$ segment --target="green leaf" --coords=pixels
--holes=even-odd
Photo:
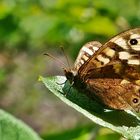
[[[66,81],[66,78],[62,76],[56,76],[54,77],[49,77],[45,78],[41,77],[38,79],[43,82],[47,88],[64,102],[78,111],[90,119],[94,122],[100,125],[111,129],[123,135],[125,138],[137,140],[140,139],[140,122],[139,118],[132,113],[130,112],[114,110],[110,110],[104,109],[101,105],[94,101],[89,98],[84,94],[77,92],[77,90],[71,87],[70,86],[68,82],[64,82]]]
[[[93,126],[89,125],[85,126],[86,125],[78,127],[77,127],[73,129],[66,130],[66,131],[59,132],[55,133],[57,132],[50,134],[45,135],[42,137],[46,140],[85,140],[89,139],[90,136],[91,138],[91,132],[93,131]],[[96,128],[94,128],[94,130],[96,131],[95,129],[98,129]]]
[[[7,113],[2,110],[0,110],[0,140],[41,140],[41,138],[39,138],[39,136],[30,128],[21,121],[14,118],[14,117]]]

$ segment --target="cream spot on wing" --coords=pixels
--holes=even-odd
[[[86,61],[89,59],[86,55],[83,55],[82,58]]]
[[[126,84],[131,83],[129,81],[124,79],[125,80],[122,80],[120,84]]]
[[[89,54],[89,55],[93,55],[93,51],[86,47],[83,47],[82,50],[83,51]]]
[[[132,34],[130,37],[130,39],[134,39],[137,38],[135,39],[140,38],[140,34]]]
[[[109,58],[105,58],[101,55],[99,55],[98,54],[97,59],[105,64],[109,63],[110,59],[109,61]]]
[[[80,60],[81,64],[84,64],[84,60],[80,59],[82,60]]]
[[[127,60],[127,59],[131,58],[131,56],[128,52],[122,51],[123,52],[119,52],[119,59],[123,60]]]
[[[107,56],[112,57],[115,55],[115,51],[113,49],[107,48],[103,51]]]
[[[140,80],[136,80],[135,83],[140,86]]]
[[[126,43],[125,39],[124,39],[120,37],[117,38],[119,39],[115,39],[115,38],[110,41],[114,42],[122,48],[124,49],[128,49],[127,43]]]
[[[132,49],[136,51],[140,51],[140,45],[132,45],[131,48]]]
[[[136,59],[131,59],[133,60],[128,60],[128,64],[136,65],[140,65],[140,60]]]
[[[116,73],[120,73],[122,66],[122,65],[118,63],[114,65],[113,66],[113,67]]]
[[[97,51],[99,48],[94,46],[93,47],[92,46],[93,50]]]

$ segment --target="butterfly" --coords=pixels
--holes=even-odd
[[[64,69],[65,75],[69,82],[80,91],[85,91],[83,92],[92,99],[95,100],[109,108],[113,109],[122,110],[130,110],[136,112],[140,112],[140,28],[134,28],[136,29],[131,29],[123,32],[115,36],[108,41],[104,45],[97,41],[93,41],[86,44],[80,49],[78,56],[74,64],[73,68],[68,69]]]

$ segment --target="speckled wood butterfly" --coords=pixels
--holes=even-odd
[[[78,56],[72,69],[65,69],[65,74],[67,78],[73,86],[82,91],[86,94],[91,98],[98,100],[102,104],[103,104],[112,109],[125,110],[129,110],[137,112],[140,112],[140,28],[134,28],[136,29],[131,29],[121,33],[117,35],[104,44],[103,45],[99,42],[95,41],[85,44],[81,49]]]

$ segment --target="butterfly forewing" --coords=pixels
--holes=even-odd
[[[96,74],[98,73],[105,73],[99,76],[102,77],[103,77],[108,75],[110,78],[110,74],[121,78],[125,78],[131,80],[140,80],[140,36],[140,29],[138,28],[135,29],[129,30],[118,35],[113,38],[103,45],[102,46],[92,57],[86,64],[86,68],[83,64],[83,66],[80,70],[81,75],[85,80],[85,76],[90,75],[93,77],[95,74],[93,74],[93,70]]]

